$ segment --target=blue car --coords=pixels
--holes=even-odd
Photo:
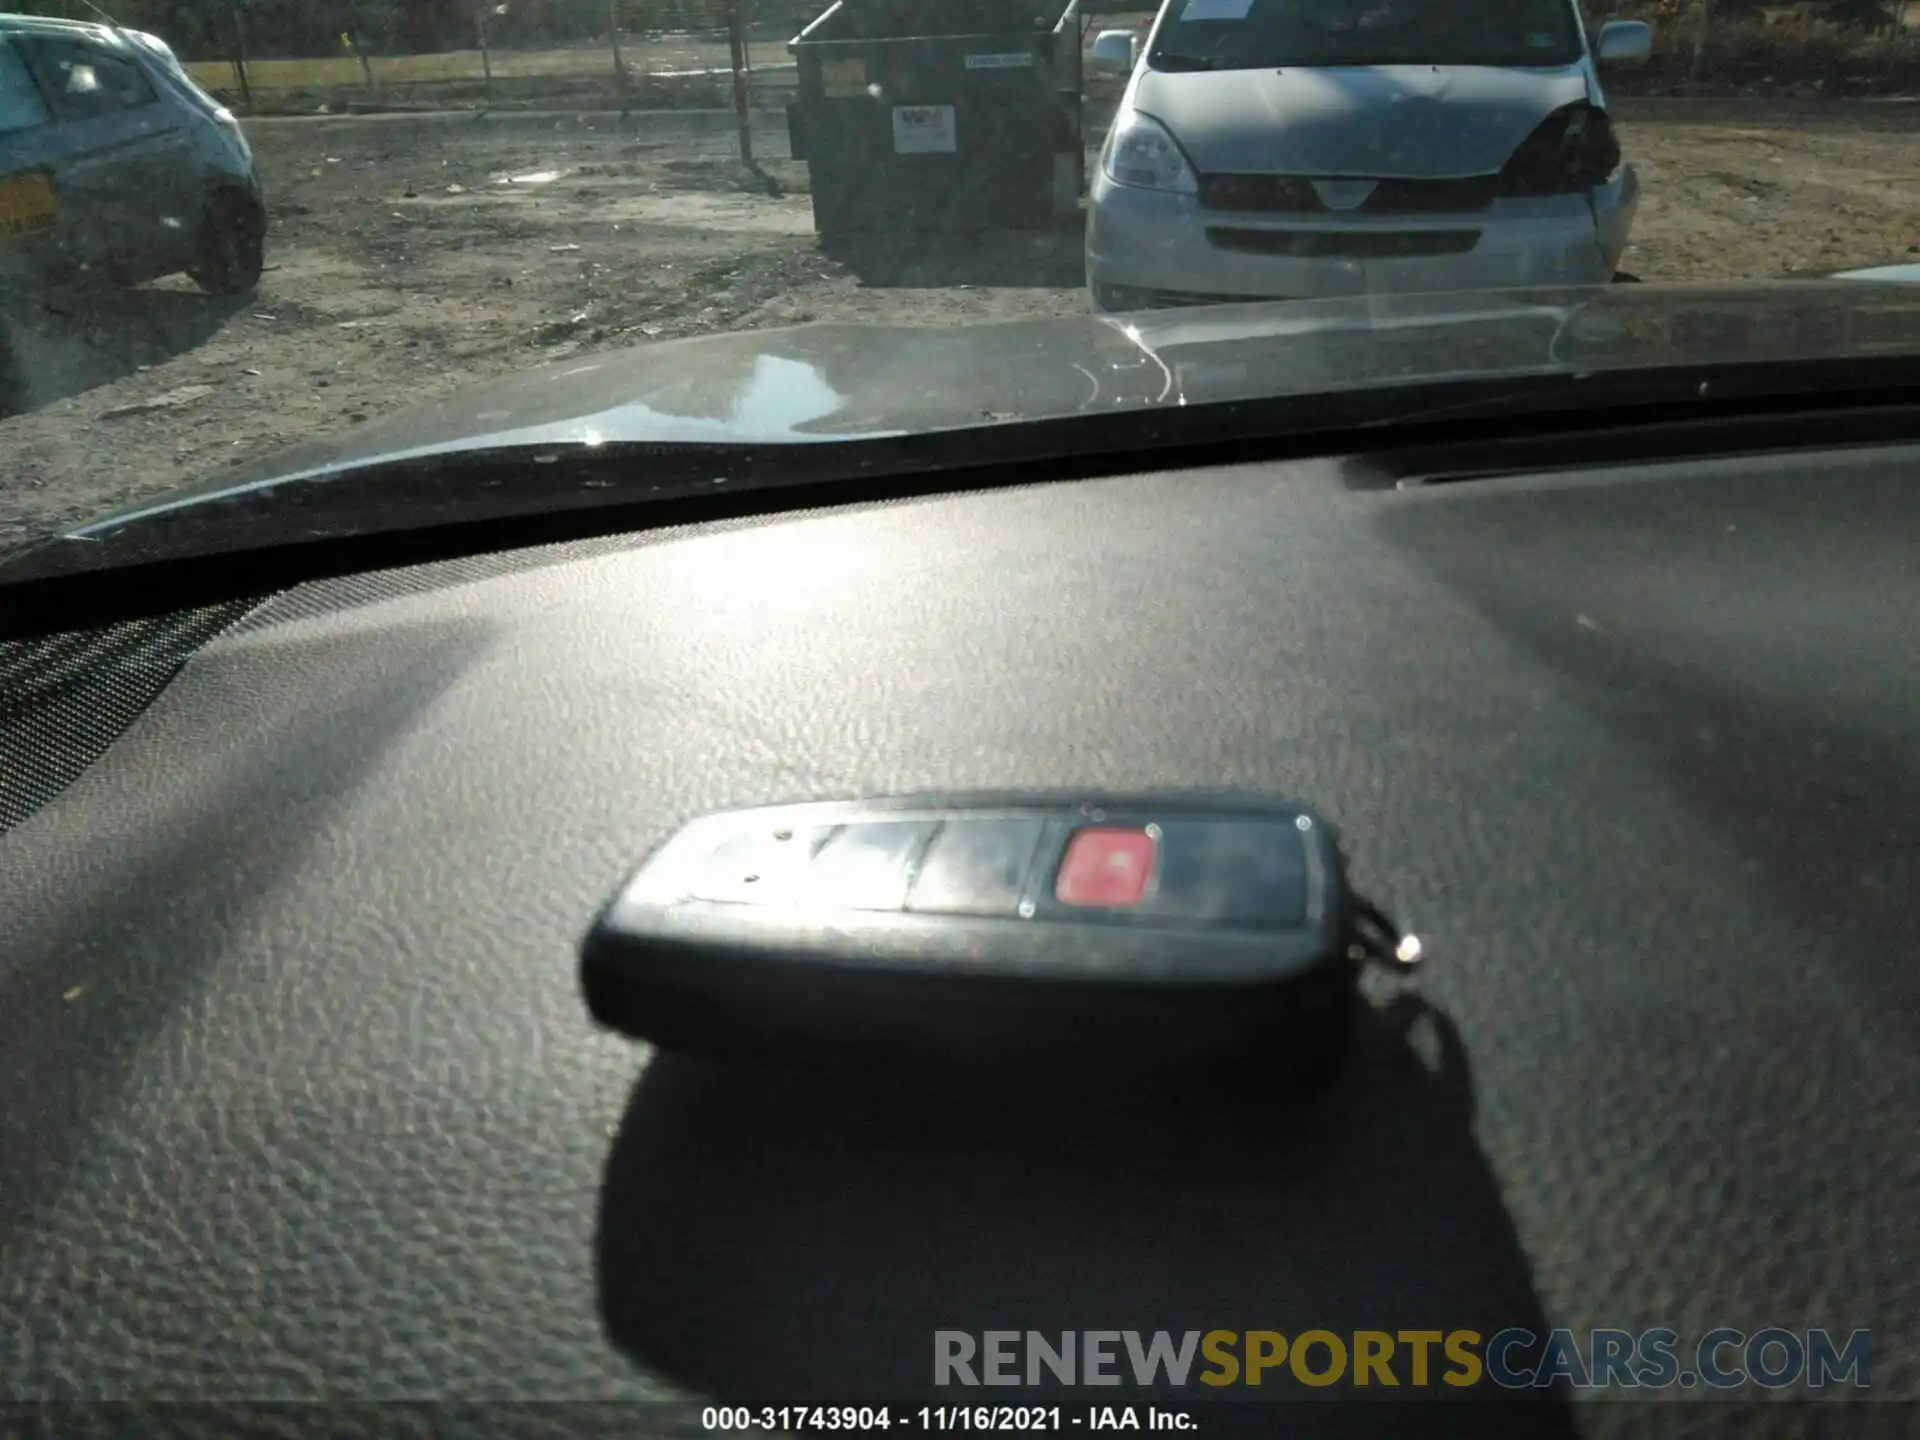
[[[210,295],[242,295],[256,287],[263,269],[266,214],[254,157],[235,117],[194,81],[168,46],[157,37],[116,27],[0,13],[0,291],[27,291],[89,273],[131,285],[184,271]]]

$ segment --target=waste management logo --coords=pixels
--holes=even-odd
[[[1515,1327],[1487,1335],[1473,1330],[1249,1331],[935,1331],[934,1382],[941,1387],[1194,1387],[1197,1392],[1346,1387],[1359,1390],[1443,1393],[1488,1386],[1511,1391],[1564,1385],[1583,1390],[1731,1390],[1754,1384],[1775,1391],[1795,1386],[1814,1391],[1871,1388],[1871,1332],[1771,1327],[1752,1331],[1717,1327],[1690,1341],[1672,1329],[1537,1332]]]

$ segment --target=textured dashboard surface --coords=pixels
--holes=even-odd
[[[0,842],[0,1396],[16,1401],[154,1399],[555,1401],[692,1393],[903,1395],[927,1389],[933,1329],[1625,1328],[1872,1328],[1877,1393],[1920,1394],[1920,984],[1919,495],[1909,454],[1381,492],[1349,489],[1329,464],[1149,475],[790,517],[281,597],[208,645],[98,763]],[[1251,1094],[1035,1094],[1018,1112],[916,1101],[887,1075],[851,1097],[658,1059],[589,1028],[574,985],[574,946],[618,878],[687,814],[714,807],[910,789],[1069,786],[1247,788],[1308,798],[1344,828],[1360,880],[1436,951],[1418,1003],[1381,994],[1349,1083],[1306,1115]]]

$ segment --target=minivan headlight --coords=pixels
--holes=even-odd
[[[1197,174],[1168,129],[1151,117],[1129,110],[1116,117],[1109,134],[1103,166],[1106,176],[1116,184],[1186,194],[1197,193]]]
[[[1508,159],[1499,176],[1499,191],[1503,196],[1533,198],[1584,193],[1607,183],[1622,163],[1621,148],[1606,112],[1588,103],[1574,103],[1550,114]]]

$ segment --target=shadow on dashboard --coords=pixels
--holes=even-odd
[[[1264,1094],[1090,1083],[1075,1093],[1035,1089],[1009,1102],[937,1103],[893,1073],[875,1073],[859,1095],[838,1084],[722,1070],[674,1055],[656,1058],[633,1095],[606,1172],[597,1244],[601,1309],[612,1339],[643,1367],[699,1394],[746,1401],[783,1396],[956,1403],[1118,1403],[1155,1398],[1152,1389],[938,1390],[932,1381],[935,1330],[1281,1331],[1545,1329],[1525,1257],[1473,1134],[1470,1074],[1452,1022],[1408,993],[1366,1011],[1351,1072],[1317,1104],[1296,1107]],[[1354,1403],[1351,1388],[1316,1392],[1270,1373],[1264,1388],[1217,1391],[1239,1400],[1337,1396],[1348,1403],[1287,1406],[1317,1434],[1476,1434],[1512,1408],[1437,1399],[1415,1406]],[[1554,1398],[1525,1406],[1526,1435],[1572,1434],[1568,1411]],[[1217,1407],[1266,1433],[1285,1422],[1268,1404]],[[1436,1383],[1446,1367],[1435,1352],[1428,1396],[1469,1393]],[[1182,1401],[1207,1394],[1198,1360]],[[1405,1354],[1393,1361],[1404,1386],[1412,1374]]]
[[[346,642],[276,643],[286,680],[276,693],[262,693],[258,666],[206,652],[177,683],[176,693],[120,740],[119,762],[104,775],[90,775],[24,826],[36,828],[41,858],[30,876],[0,876],[0,909],[13,925],[0,948],[0,1043],[10,1080],[0,1091],[0,1237],[58,1202],[68,1168],[165,1026],[206,987],[208,971],[240,944],[253,915],[304,865],[336,812],[348,806],[388,749],[459,675],[482,637],[463,624],[395,634],[380,648]],[[147,782],[101,803],[88,786],[122,784],[129,773]],[[311,675],[326,675],[325,703],[316,703]]]
[[[1912,717],[1920,711],[1920,586],[1913,581],[1912,536],[1920,526],[1920,495],[1904,465],[1855,461],[1822,469],[1753,461],[1751,474],[1714,470],[1541,490],[1464,487],[1383,517],[1379,529],[1393,545],[1572,685],[1584,708],[1661,775],[1709,833],[1739,855],[1765,905],[1786,915],[1840,973],[1874,992],[1876,1015],[1915,1034],[1910,1017],[1920,1010],[1920,979],[1909,959],[1920,946],[1920,849],[1913,829],[1920,802]],[[1670,866],[1676,915],[1698,884],[1687,865]]]

